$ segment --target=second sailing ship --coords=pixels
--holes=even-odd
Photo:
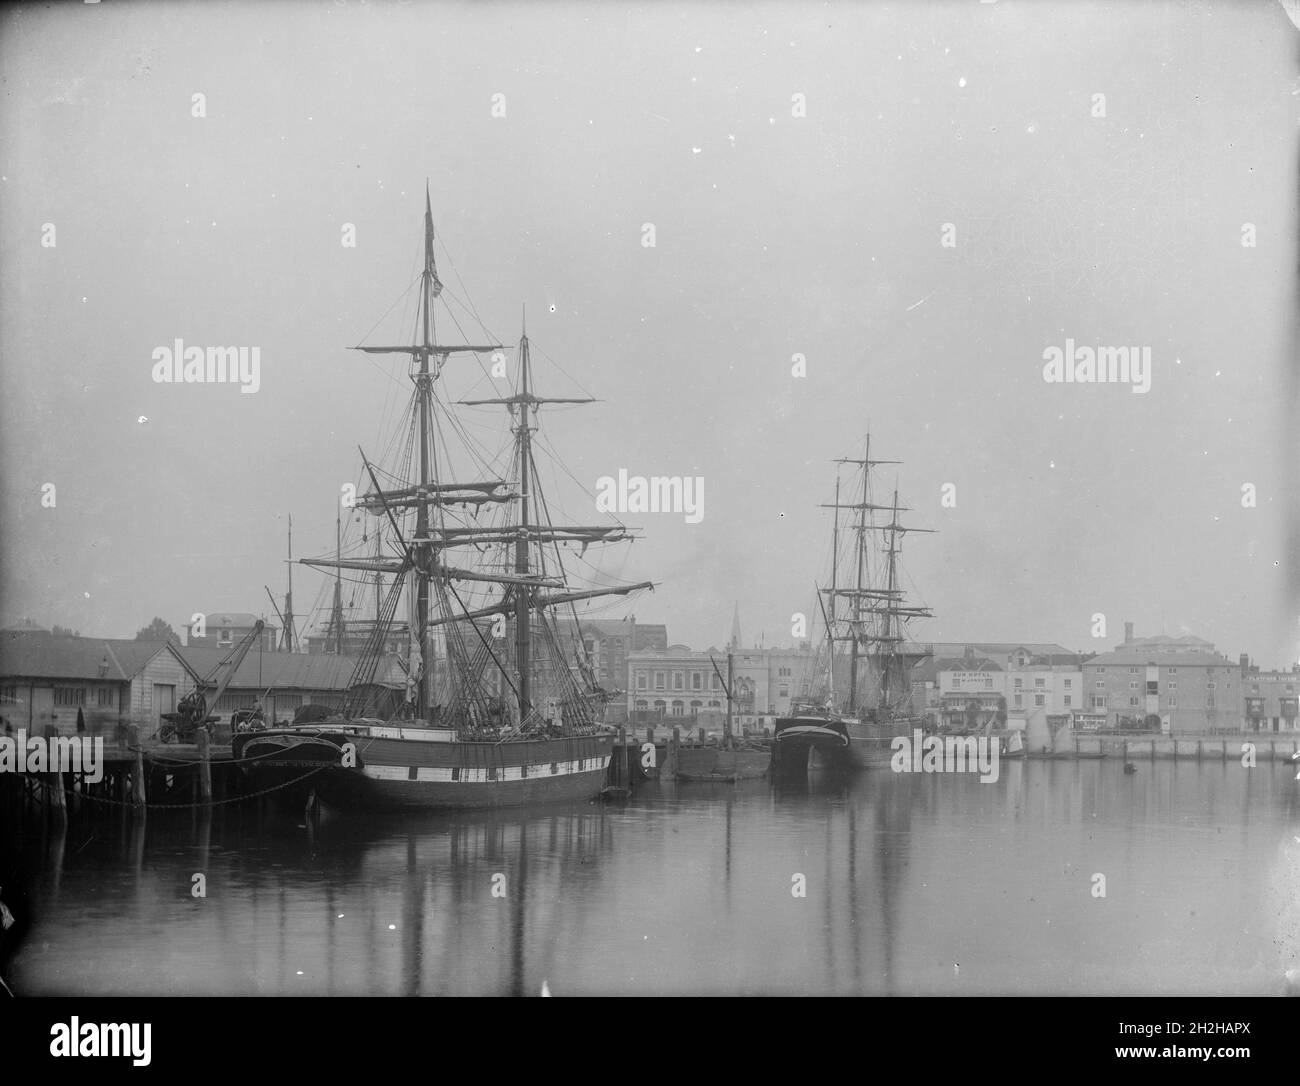
[[[922,723],[911,711],[910,671],[930,650],[911,641],[907,634],[907,622],[933,614],[928,608],[909,603],[900,583],[898,562],[904,533],[932,531],[901,524],[897,488],[888,504],[875,501],[872,474],[876,467],[899,462],[871,459],[869,435],[862,459],[837,459],[831,562],[829,587],[819,590],[819,604],[825,625],[826,668],[811,687],[818,692],[775,723],[776,763],[781,768],[826,765],[856,769],[889,765],[894,738],[911,735]],[[846,465],[856,469],[851,501],[842,501],[840,473]],[[874,556],[868,540],[883,537],[883,564]],[[842,555],[842,540],[850,542]]]

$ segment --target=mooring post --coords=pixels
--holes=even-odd
[[[703,727],[699,727],[697,733],[697,739],[698,745],[703,746],[705,743],[705,730]]]
[[[615,784],[619,786],[626,786],[630,781],[630,774],[628,762],[629,752],[626,729],[621,726],[618,730],[617,744],[618,748],[618,775]]]
[[[54,818],[58,821],[67,821],[67,808],[63,774],[57,763],[55,738],[58,734],[57,726],[48,723],[44,730],[47,749],[50,753],[50,759],[47,765],[48,773],[45,780],[45,787]]]
[[[199,774],[200,798],[205,803],[210,803],[212,796],[212,785],[210,755],[210,736],[207,729],[203,727],[198,727],[196,737],[200,762],[198,768]]]
[[[132,804],[140,814],[144,813],[147,798],[145,794],[145,774],[143,752],[140,734],[140,727],[133,723],[130,727],[130,742],[135,754],[132,770],[131,785],[132,796],[131,800]]]
[[[673,727],[669,742],[667,756],[660,774],[661,779],[675,780],[677,767],[678,751],[680,740],[680,731],[679,727]]]

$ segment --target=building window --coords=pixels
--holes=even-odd
[[[1169,673],[1173,674],[1177,672],[1177,668],[1175,667],[1171,667],[1168,669]]]
[[[678,671],[674,671],[672,674],[672,688],[675,690],[679,690],[684,689],[684,676],[682,672]]]
[[[665,672],[656,670],[654,680],[654,688],[657,690],[665,689]]]
[[[691,686],[692,690],[701,690],[703,687],[703,675],[699,672],[693,672],[691,676]]]
[[[984,689],[992,689],[993,683],[992,676],[984,676]]]
[[[232,643],[231,629],[223,629],[219,631],[219,636],[218,645],[228,645]]]
[[[55,687],[53,693],[53,703],[55,707],[79,707],[85,705],[85,687]]]
[[[1095,683],[1095,689],[1104,689],[1105,685],[1104,680],[1096,680]]]
[[[1138,699],[1135,697],[1129,697],[1129,703],[1130,707],[1134,707],[1138,705]]]
[[[1064,707],[1070,707],[1072,703],[1072,699],[1071,695],[1065,695],[1063,701]]]
[[[1170,681],[1167,685],[1169,689],[1177,689],[1177,681]]]
[[[1013,700],[1014,707],[1021,707],[1023,695],[1020,693],[1015,693],[1014,696],[1014,702]]]
[[[684,715],[684,703],[680,700],[673,700],[671,707],[671,715],[678,716]]]
[[[1069,689],[1072,687],[1072,681],[1069,677],[1064,680],[1064,688]],[[1068,705],[1068,699],[1067,702]]]
[[[1137,680],[1131,680],[1129,683],[1129,689],[1137,689],[1138,685]]]
[[[646,671],[639,671],[637,674],[637,689],[640,690],[648,689],[648,679]]]
[[[1172,709],[1177,708],[1177,700],[1176,696],[1170,696],[1168,700],[1168,707]]]
[[[1022,678],[1014,678],[1014,689],[1021,689],[1022,685]]]
[[[634,706],[637,711],[645,711],[648,707],[648,702],[644,699],[636,699]]]
[[[99,707],[113,707],[115,700],[115,690],[111,687],[99,687],[97,694],[97,703]]]
[[[1040,693],[1035,693],[1035,706],[1045,706],[1045,695]]]
[[[778,697],[785,698],[789,696],[789,689],[788,685],[781,685],[778,689]]]
[[[1107,706],[1107,695],[1093,695],[1092,700],[1092,707],[1095,709],[1105,709]]]
[[[1097,669],[1098,673],[1105,673],[1106,669],[1105,667],[1100,667]]]
[[[1040,688],[1045,688],[1045,678],[1041,677],[1035,678],[1035,687]]]
[[[1216,683],[1213,681],[1208,681],[1206,685],[1208,690],[1212,690],[1216,689]]]
[[[1128,670],[1129,674],[1138,674],[1140,670],[1136,667],[1130,667]]]

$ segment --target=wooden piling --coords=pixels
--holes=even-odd
[[[147,801],[145,785],[145,773],[142,742],[139,725],[134,724],[130,725],[130,741],[135,753],[131,781],[131,803],[143,815]]]
[[[680,731],[679,727],[673,727],[664,764],[661,769],[660,780],[675,780],[678,761],[678,751],[680,740]]]
[[[47,723],[44,732],[49,759],[46,767],[49,771],[45,778],[45,789],[48,805],[56,821],[64,822],[68,816],[63,774],[54,763],[56,752],[55,738],[58,734],[57,726]]]
[[[703,746],[705,743],[705,730],[703,727],[699,727],[697,733],[697,741],[698,745]]]
[[[199,780],[200,798],[203,803],[210,803],[212,796],[212,783],[210,753],[210,736],[207,729],[203,727],[198,727],[196,736],[199,758],[198,774]]]
[[[614,784],[620,787],[626,787],[630,782],[630,774],[628,762],[629,752],[626,729],[621,726],[618,730],[617,747],[618,756],[617,761],[617,775]]]

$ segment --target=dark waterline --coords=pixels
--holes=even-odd
[[[75,819],[64,835],[34,819],[3,830],[27,874],[28,928],[4,975],[19,994],[426,995],[565,994],[1279,994],[1285,970],[1300,966],[1300,785],[1290,764],[1146,762],[1130,777],[1110,761],[1003,762],[999,781],[982,785],[975,776],[868,773],[849,780],[818,776],[797,785],[651,785],[623,805],[586,804],[490,814],[364,817],[326,813],[313,829],[298,818],[229,807],[211,816]],[[196,873],[206,877],[206,898],[191,896]],[[791,893],[800,874],[807,896]]]

